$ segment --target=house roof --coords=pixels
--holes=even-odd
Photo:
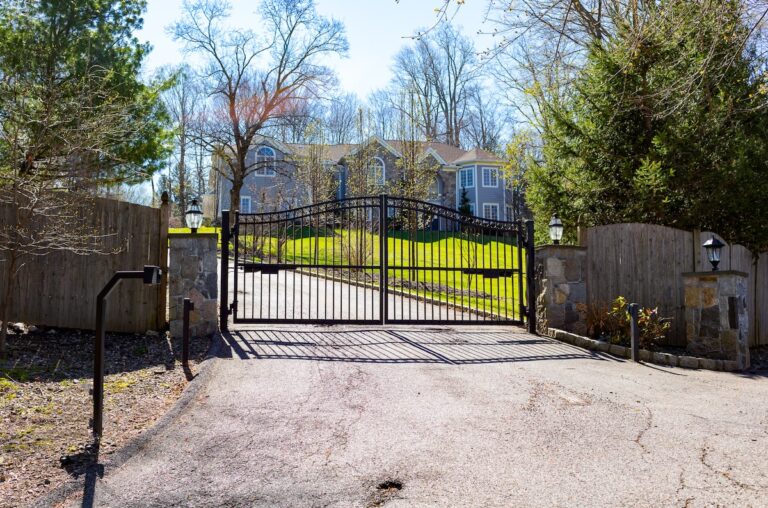
[[[430,154],[436,157],[440,163],[450,166],[478,162],[503,162],[498,156],[485,150],[478,148],[466,151],[454,146],[438,142],[419,142],[421,150],[424,155]],[[326,145],[326,159],[335,163],[358,150],[362,146],[358,144],[337,144],[335,145]],[[366,142],[378,141],[387,149],[393,152],[397,156],[402,153],[405,143],[401,140],[383,140],[377,137],[373,137]],[[301,156],[306,156],[311,145],[305,144],[286,144],[285,146],[290,149],[290,153]]]
[[[459,157],[453,160],[453,163],[457,165],[475,162],[503,162],[497,155],[477,147],[464,153]]]

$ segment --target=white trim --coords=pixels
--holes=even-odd
[[[382,158],[377,156],[374,156],[369,159],[369,162],[374,159],[378,161],[381,165],[381,179],[382,180],[378,181],[368,182],[372,185],[384,186],[386,183],[386,162]],[[366,166],[366,171],[369,173],[366,178],[370,178],[370,171],[371,167],[369,163]]]
[[[505,204],[505,220],[510,223],[513,219],[514,212],[513,211],[512,206],[508,205]]]
[[[476,188],[475,175],[474,168],[462,168],[458,173],[458,180],[459,184],[458,188],[462,189],[466,188],[467,189]],[[462,175],[466,172],[472,175],[472,185],[463,186],[463,180]]]
[[[483,203],[483,218],[495,220],[500,220],[499,213],[499,204],[497,203]],[[491,217],[487,216],[486,211],[486,207],[488,207],[491,209],[495,209],[495,217]]]
[[[257,166],[253,173],[255,176],[266,177],[276,177],[276,169],[277,153],[274,147],[264,144],[257,146],[254,156],[255,157],[254,162]],[[272,155],[270,156],[266,155],[259,155],[259,152],[263,149],[271,151]],[[263,157],[265,165],[259,167],[259,157]],[[271,166],[266,164],[271,156]]]
[[[242,213],[252,213],[252,201],[251,196],[240,196],[239,211]],[[243,205],[245,200],[248,204],[248,209],[249,210],[245,211]]]
[[[432,155],[436,160],[439,163],[443,166],[449,166],[448,162],[443,159],[433,147],[430,147],[422,153],[419,159],[419,162],[423,161],[428,155]]]
[[[480,167],[481,171],[481,183],[484,188],[499,188],[499,180],[500,176],[499,171],[497,167],[485,166]],[[495,185],[485,185],[485,176],[487,170],[489,174],[489,181],[491,180],[490,175],[491,177],[491,172],[495,172],[495,178],[496,182]]]
[[[354,150],[350,151],[348,155],[353,155],[357,154],[360,150],[369,145],[374,141],[378,142],[380,144],[388,151],[396,157],[400,158],[403,155],[399,152],[392,146],[383,139],[377,135],[374,135],[369,138],[363,143],[358,144]]]
[[[476,211],[475,213],[476,208],[475,203],[470,202],[468,205],[473,216],[476,216]]]

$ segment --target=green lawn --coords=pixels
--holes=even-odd
[[[388,266],[409,268],[388,270],[389,285],[404,292],[476,309],[499,315],[520,318],[518,296],[521,287],[518,274],[496,278],[464,273],[460,270],[442,271],[430,270],[437,268],[486,269],[519,269],[518,249],[512,241],[486,237],[468,237],[459,233],[426,231],[420,232],[412,239],[407,232],[396,231],[388,239]],[[339,265],[338,274],[345,265],[365,266],[361,271],[378,277],[381,251],[379,235],[356,230],[306,228],[288,228],[281,231],[282,243],[275,237],[257,238],[255,249],[253,235],[241,235],[238,242],[246,257],[254,261],[292,263],[307,265]],[[199,233],[220,233],[220,228],[206,227],[198,229]],[[171,228],[170,233],[190,233],[189,228]],[[428,287],[413,287],[422,282]],[[525,292],[525,279],[521,288]]]
[[[495,314],[519,317],[518,295],[520,290],[518,273],[496,278],[464,273],[460,270],[442,271],[432,270],[438,268],[519,269],[518,248],[510,242],[491,238],[468,238],[455,232],[418,232],[412,241],[406,232],[397,232],[388,239],[388,266],[399,267],[388,270],[390,285],[406,292],[478,309]],[[258,249],[253,249],[253,239],[240,237],[240,244],[245,246],[254,261],[275,262],[279,255],[280,262],[314,265],[365,265],[364,272],[377,275],[381,252],[379,235],[357,231],[340,230],[288,231],[282,245],[273,237],[260,239]],[[428,287],[414,287],[416,282],[425,283]],[[397,282],[405,280],[406,287]]]

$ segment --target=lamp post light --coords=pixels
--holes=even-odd
[[[549,223],[549,235],[554,245],[558,245],[563,235],[564,227],[562,222],[555,212]]]
[[[117,271],[107,284],[97,296],[96,327],[94,350],[94,362],[93,385],[93,412],[92,427],[93,433],[97,440],[101,439],[103,428],[103,414],[105,359],[105,332],[106,298],[121,279],[143,279],[144,284],[159,284],[162,277],[162,271],[158,266],[146,265],[142,271]]]
[[[196,198],[191,200],[192,201],[188,209],[185,213],[185,218],[187,226],[190,228],[192,233],[195,234],[197,233],[197,229],[201,227],[202,222],[203,218],[203,213],[200,207]]]
[[[712,266],[712,271],[718,271],[718,265],[721,259],[721,252],[725,244],[723,243],[712,234],[712,237],[703,244],[707,254],[707,257]]]

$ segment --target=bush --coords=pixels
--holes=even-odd
[[[615,344],[630,345],[631,322],[629,312],[629,303],[626,298],[620,296],[614,300],[610,306],[600,303],[590,306],[587,313],[587,319],[588,333],[594,338]],[[670,318],[664,318],[659,315],[658,308],[640,308],[638,314],[638,323],[640,331],[640,347],[644,349],[651,349],[663,342],[671,326]]]

